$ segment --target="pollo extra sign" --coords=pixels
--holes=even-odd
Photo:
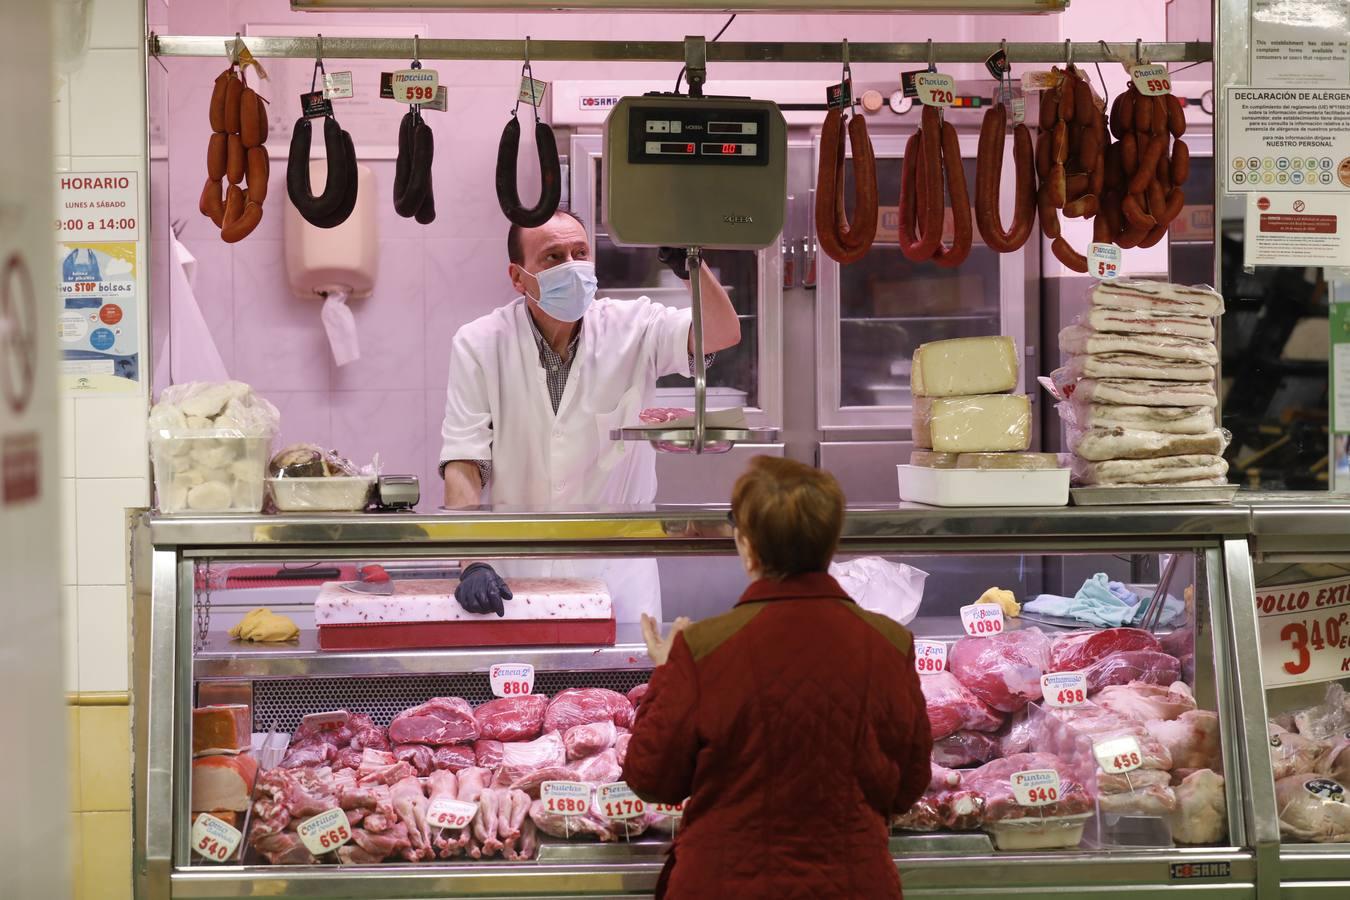
[[[1350,577],[1257,588],[1256,607],[1260,639],[1263,682],[1267,688],[1330,681],[1350,675]]]

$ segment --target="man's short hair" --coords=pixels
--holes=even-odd
[[[512,223],[508,231],[507,242],[508,259],[512,263],[523,266],[524,260],[522,242],[522,233],[525,229],[518,225]],[[565,215],[572,218],[585,230],[585,224],[581,217],[573,211],[559,207],[555,215]]]

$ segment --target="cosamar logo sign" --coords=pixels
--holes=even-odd
[[[616,95],[581,95],[578,100],[580,110],[596,110],[609,109],[617,105],[621,98]]]

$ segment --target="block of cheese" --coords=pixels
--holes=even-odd
[[[244,753],[236,756],[217,755],[199,758],[193,761],[191,788],[191,809],[197,811],[227,810],[241,813],[247,811],[258,771],[258,765],[252,754]]]
[[[501,620],[494,614],[479,614],[466,612],[454,598],[457,580],[394,580],[394,594],[388,596],[354,593],[343,588],[339,582],[324,582],[315,603],[315,623],[320,626],[389,623],[538,620],[601,620],[612,618],[612,601],[607,585],[600,579],[558,578],[506,578],[514,597],[504,603],[504,615]]]
[[[251,712],[248,706],[241,704],[222,704],[198,707],[193,710],[192,738],[194,756],[223,753],[236,753],[250,749],[252,736]]]
[[[1013,451],[1024,451],[1030,446],[1031,434],[1030,402],[1025,395],[987,394],[974,396],[927,398],[916,396],[913,409],[913,438],[916,447],[951,453]]]
[[[914,353],[911,374],[911,390],[914,397],[946,397],[1007,392],[1017,388],[1019,369],[1014,340],[1006,336],[952,339],[922,344]]]
[[[1059,456],[1054,453],[1010,452],[973,452],[958,454],[955,468],[965,469],[994,469],[1041,470],[1061,468]]]
[[[911,452],[910,465],[931,468],[955,468],[960,454],[939,452],[931,450],[917,449]]]

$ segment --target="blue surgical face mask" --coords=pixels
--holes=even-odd
[[[576,322],[582,318],[595,298],[598,283],[593,263],[579,260],[567,262],[539,272],[535,277],[538,283],[539,295],[537,301],[542,311],[554,319],[564,322]]]

